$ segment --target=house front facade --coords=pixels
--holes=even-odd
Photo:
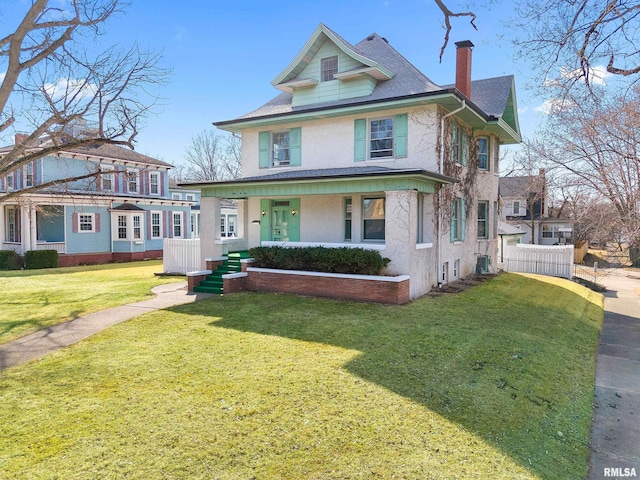
[[[110,145],[102,145],[62,150],[53,156],[47,156],[29,163],[0,178],[0,249],[16,251],[20,256],[31,250],[58,250],[60,266],[162,258],[163,238],[188,238],[191,227],[190,208],[196,201],[172,199],[168,186],[169,164],[121,147]],[[82,176],[92,172],[103,172],[94,177],[40,189],[36,188],[53,180]],[[9,151],[14,147],[5,147],[0,153]],[[21,195],[7,197],[16,192]],[[22,140],[19,136],[16,143]]]
[[[458,80],[456,85],[438,86],[400,55],[384,38],[374,34],[353,46],[326,26],[320,24],[293,62],[271,83],[283,93],[256,110],[234,120],[216,122],[217,127],[242,136],[242,178],[229,181],[205,182],[190,186],[201,188],[201,238],[215,240],[202,242],[201,258],[222,256],[227,248],[246,249],[260,245],[355,247],[379,250],[383,256],[391,259],[385,275],[410,275],[410,296],[415,299],[433,287],[474,273],[492,271],[497,251],[498,160],[500,144],[519,142],[514,80],[509,76],[471,82],[471,42],[458,43]],[[237,238],[232,247],[227,246],[215,228],[220,218],[223,199],[236,199],[238,206]]]

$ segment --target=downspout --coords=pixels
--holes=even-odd
[[[466,100],[462,99],[460,107],[442,116],[440,127],[440,144],[439,173],[444,175],[444,131],[445,119],[465,109],[466,105]],[[442,212],[442,207],[443,195],[441,186],[439,193],[439,210],[437,218],[438,245],[437,250],[437,270],[438,286],[439,288],[442,284],[440,273],[441,261],[441,247],[442,239],[441,230],[443,213]]]

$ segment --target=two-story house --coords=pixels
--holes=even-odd
[[[499,192],[504,208],[504,217],[507,223],[520,229],[524,233],[519,241],[525,243],[544,245],[552,245],[572,243],[573,221],[565,218],[555,218],[549,215],[547,188],[547,181],[544,169],[540,169],[538,175],[528,175],[501,177],[499,181]]]
[[[0,179],[0,249],[11,249],[21,255],[30,250],[54,249],[59,252],[59,266],[137,260],[162,257],[164,238],[188,238],[191,227],[190,207],[197,202],[186,198],[178,200],[171,197],[168,186],[169,164],[125,148],[113,145],[98,145],[61,150],[55,155],[46,156],[18,168]],[[96,176],[81,180],[38,189],[38,185],[45,185],[56,179],[78,177],[93,172],[103,172]],[[30,191],[5,199],[7,194],[26,189]],[[48,141],[44,139],[36,148],[46,147]],[[11,150],[11,146],[0,149],[0,155]],[[25,138],[17,135],[16,144],[21,143]]]
[[[386,39],[374,33],[354,46],[321,23],[291,63],[271,83],[282,93],[252,112],[232,120],[216,122],[216,127],[242,136],[242,178],[234,180],[191,184],[201,189],[201,239],[201,258],[215,257],[225,253],[217,227],[223,198],[238,201],[238,249],[271,244],[345,246],[376,249],[391,260],[385,272],[390,275],[409,275],[411,299],[424,294],[433,287],[478,271],[493,270],[497,244],[498,158],[500,145],[520,142],[514,79],[510,76],[471,81],[471,42],[458,42],[456,83],[444,86],[437,85],[397,52]]]

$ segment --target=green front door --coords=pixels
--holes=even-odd
[[[261,241],[271,241],[296,242],[300,240],[299,211],[300,200],[296,199],[276,200],[264,199],[260,201],[263,214],[261,224]]]

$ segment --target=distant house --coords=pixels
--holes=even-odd
[[[185,186],[201,189],[201,258],[216,257],[227,253],[218,228],[224,199],[234,199],[238,205],[237,239],[232,248],[245,249],[260,245],[355,247],[378,250],[391,260],[385,274],[410,276],[410,298],[417,298],[433,287],[477,272],[495,271],[498,236],[498,162],[500,145],[520,142],[514,79],[512,75],[471,81],[471,42],[458,42],[456,82],[450,85],[437,85],[394,49],[386,39],[374,33],[354,45],[321,23],[299,53],[271,83],[282,93],[257,109],[236,119],[216,122],[216,127],[242,136],[242,177],[234,180],[196,183]]]
[[[119,146],[102,145],[60,150],[57,154],[38,159],[12,171],[0,179],[0,249],[11,249],[21,255],[30,250],[58,250],[60,266],[135,260],[162,257],[164,238],[188,238],[191,227],[190,207],[197,201],[186,198],[174,199],[169,191],[168,176],[170,164]],[[96,177],[41,189],[32,189],[55,179],[77,176],[99,170],[104,173]],[[5,201],[6,194],[27,188],[31,191]],[[10,151],[13,146],[0,148],[0,156]],[[47,147],[45,138],[37,148]],[[16,143],[23,141],[24,137],[17,136]]]
[[[538,175],[502,177],[499,181],[499,188],[500,196],[504,206],[504,217],[507,223],[520,229],[524,233],[519,243],[532,243],[542,245],[552,245],[572,243],[573,221],[568,219],[550,217],[549,212],[546,178],[544,169],[540,169]]]

